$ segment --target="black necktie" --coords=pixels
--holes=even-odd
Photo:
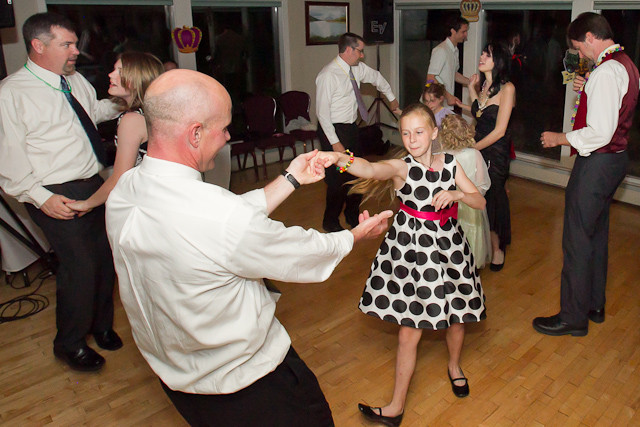
[[[94,124],[82,106],[73,95],[72,95],[67,82],[63,75],[61,77],[61,87],[67,99],[71,105],[82,125],[91,143],[94,152],[98,160],[102,165],[106,165],[106,155],[104,147],[102,143],[102,139]]]

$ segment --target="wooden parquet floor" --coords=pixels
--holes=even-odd
[[[416,371],[410,388],[403,426],[611,426],[640,425],[640,296],[640,208],[617,203],[612,206],[610,233],[610,264],[605,323],[591,325],[587,337],[546,337],[535,332],[530,325],[534,316],[555,314],[559,308],[559,280],[562,264],[561,241],[564,190],[512,177],[508,184],[511,202],[513,243],[508,248],[505,267],[501,272],[482,271],[482,280],[487,299],[487,320],[467,327],[462,367],[469,380],[471,395],[461,400],[452,395],[446,373],[447,353],[442,332],[425,331],[419,346]],[[0,424],[10,426],[52,425],[131,426],[186,426],[165,395],[156,378],[134,345],[125,313],[117,296],[115,328],[124,340],[124,348],[115,352],[100,351],[108,361],[101,373],[75,373],[54,358],[51,345],[55,332],[55,280],[47,279],[39,291],[51,300],[49,308],[29,318],[0,324]],[[380,239],[358,245],[326,282],[315,284],[276,283],[283,293],[276,313],[291,335],[294,346],[317,376],[332,409],[336,426],[369,426],[358,413],[356,404],[361,401],[380,406],[391,397],[398,327],[362,314],[356,307]],[[288,225],[320,228],[324,206],[324,183],[319,183],[297,190],[272,216]],[[239,193],[265,183],[254,183],[252,170],[232,174],[232,189]],[[1,302],[35,288],[16,290],[0,283]],[[278,163],[269,167],[271,178],[281,170]],[[34,265],[32,275],[41,267]]]

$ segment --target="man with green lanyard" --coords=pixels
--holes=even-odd
[[[113,288],[115,275],[104,223],[104,206],[82,215],[69,208],[66,203],[87,198],[97,190],[103,182],[98,173],[104,163],[104,148],[94,123],[115,118],[118,106],[107,100],[97,101],[95,90],[85,78],[75,71],[75,63],[79,53],[73,24],[64,17],[50,13],[39,13],[28,18],[22,26],[29,59],[23,67],[3,80],[0,86],[0,186],[8,194],[24,202],[31,217],[43,230],[59,260],[56,276],[57,292],[56,322],[57,330],[53,348],[54,354],[73,369],[84,371],[98,371],[105,359],[87,345],[86,336],[91,333],[100,348],[114,351],[122,346],[122,342],[112,328],[113,316]]]

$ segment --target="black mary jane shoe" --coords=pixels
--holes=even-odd
[[[403,417],[403,413],[397,416],[393,417],[382,416],[382,409],[378,407],[373,407],[360,403],[359,402],[358,407],[363,416],[370,421],[380,423],[387,426],[394,427],[400,426]]]
[[[467,378],[463,374],[461,369],[462,377],[457,378],[453,379],[450,374],[447,368],[448,378],[449,378],[454,395],[460,398],[467,397],[469,394],[469,387]],[[460,380],[464,380],[465,384],[460,386],[455,384],[455,382]]]

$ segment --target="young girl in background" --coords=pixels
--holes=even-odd
[[[455,114],[452,110],[443,106],[445,98],[445,86],[439,83],[431,80],[426,82],[421,98],[421,102],[429,107],[432,111],[435,117],[437,127],[441,127],[442,119],[448,115]]]
[[[469,394],[468,383],[460,367],[460,358],[464,337],[464,323],[481,321],[485,317],[484,296],[480,280],[472,263],[470,249],[456,221],[458,201],[477,209],[483,209],[486,202],[451,154],[432,154],[431,147],[438,134],[434,116],[429,108],[421,104],[413,104],[403,111],[399,122],[405,153],[404,157],[372,163],[348,153],[326,152],[318,153],[317,160],[326,167],[333,164],[342,172],[346,171],[362,179],[351,190],[363,193],[366,198],[384,195],[398,196],[401,202],[400,208],[374,260],[359,306],[363,312],[400,326],[399,332],[394,390],[392,400],[384,407],[373,407],[363,404],[358,405],[362,414],[370,420],[394,426],[401,425],[408,388],[416,364],[417,348],[423,329],[439,330],[447,328],[446,341],[449,352],[448,374],[454,394],[461,398]]]
[[[461,116],[454,114],[444,118],[440,128],[439,141],[443,151],[453,155],[464,171],[466,176],[470,179],[483,196],[490,187],[491,183],[487,167],[482,156],[479,151],[475,149],[474,129]],[[486,209],[473,209],[462,203],[458,209],[458,220],[470,245],[477,269],[482,268],[491,261],[491,245],[489,224]]]

